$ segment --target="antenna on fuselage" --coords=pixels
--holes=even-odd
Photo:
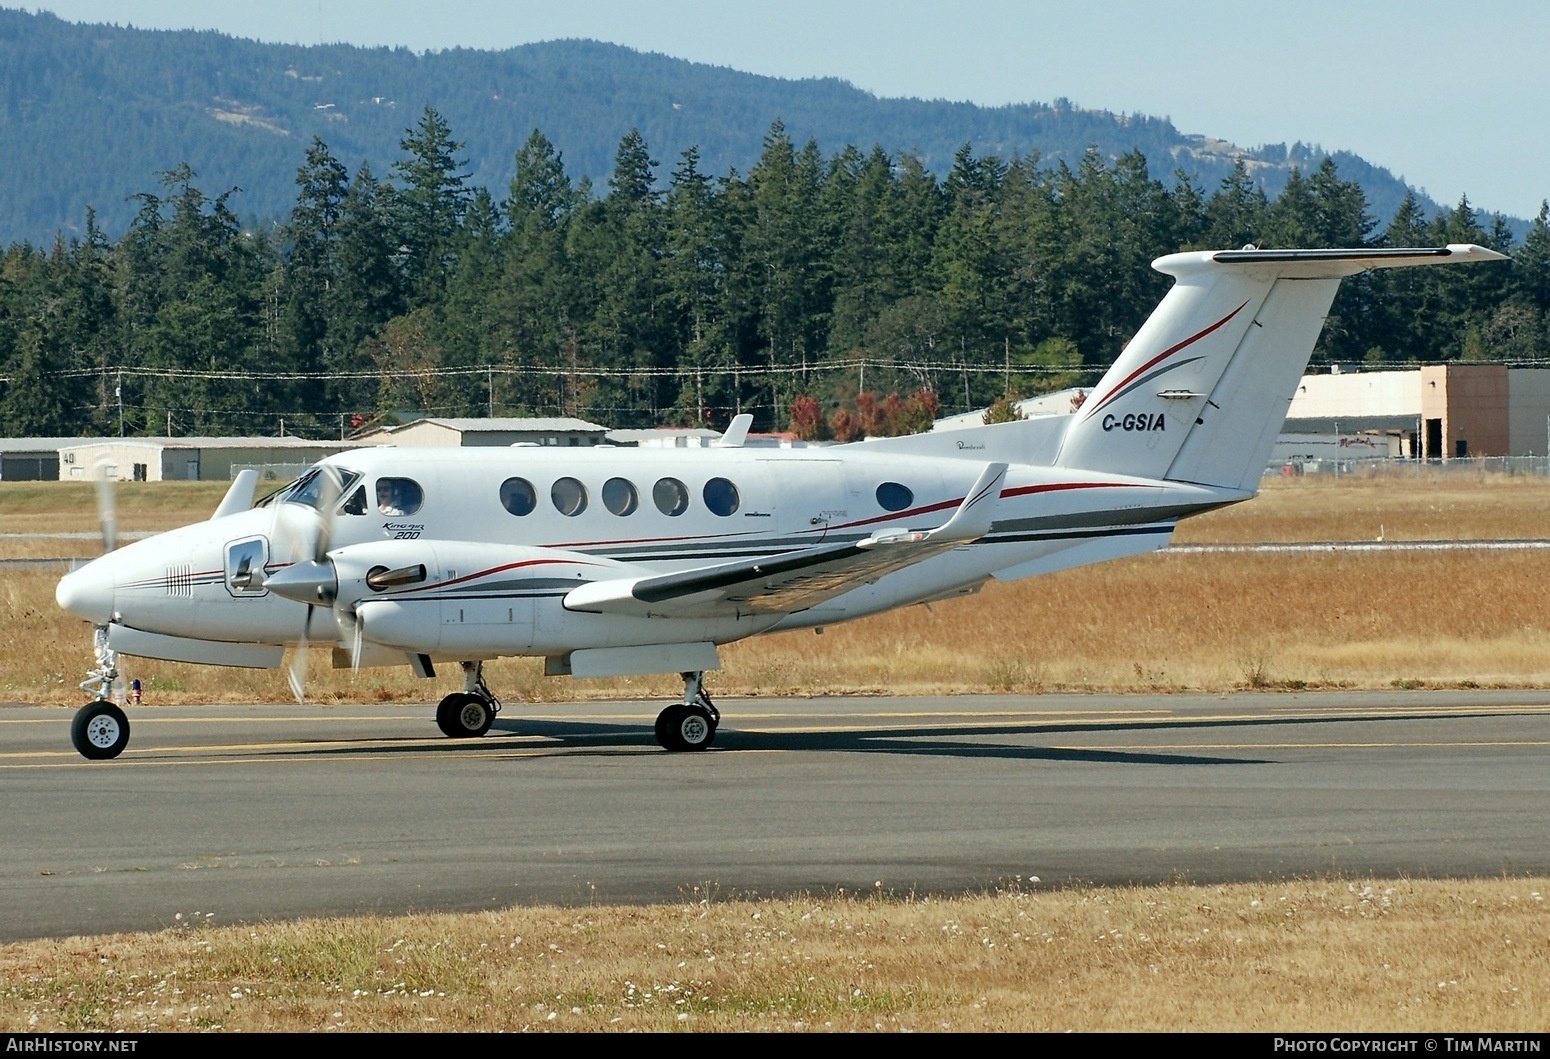
[[[722,437],[713,443],[713,447],[734,448],[744,447],[753,419],[752,415],[748,413],[741,413],[734,417]]]

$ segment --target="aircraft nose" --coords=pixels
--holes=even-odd
[[[63,610],[96,624],[107,624],[113,619],[114,601],[114,587],[112,581],[87,567],[70,573],[61,579],[56,589],[56,602]]]

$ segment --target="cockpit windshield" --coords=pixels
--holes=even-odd
[[[297,503],[318,510],[333,507],[361,477],[359,473],[327,465],[319,465],[310,469],[299,478],[276,493],[268,502],[288,502]]]

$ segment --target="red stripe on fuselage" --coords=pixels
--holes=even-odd
[[[596,566],[600,564],[577,560],[561,559],[531,559],[501,565],[446,581],[432,583],[408,589],[393,595],[400,596],[433,589],[441,589],[500,573],[524,567],[540,565],[557,565]]]

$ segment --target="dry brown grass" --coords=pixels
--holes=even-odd
[[[1249,502],[1182,522],[1174,539],[1180,543],[1207,543],[1332,540],[1347,541],[1374,540],[1527,539],[1550,537],[1550,479],[1523,475],[1418,472],[1413,477],[1395,478],[1312,476],[1288,479],[1267,479],[1260,496]]]
[[[952,901],[817,897],[753,902],[698,899],[663,907],[530,908],[463,916],[426,916],[222,927],[194,923],[159,933],[0,946],[0,1030],[132,1032],[185,1030],[934,1031],[1301,1031],[1388,1032],[1469,1029],[1516,1033],[1542,1033],[1550,1003],[1550,928],[1543,897],[1548,879],[1504,881],[1302,881],[1195,888],[1178,886],[1039,893],[1035,885]]]

